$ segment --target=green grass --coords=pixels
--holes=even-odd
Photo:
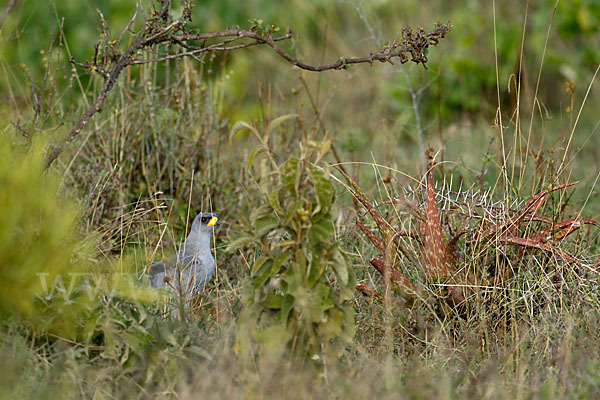
[[[581,261],[566,261],[554,252],[503,244],[500,235],[486,243],[475,238],[481,220],[442,206],[469,192],[466,203],[483,216],[497,211],[492,207],[515,203],[514,210],[545,189],[558,172],[558,183],[582,181],[579,185],[552,193],[537,214],[555,222],[575,217],[599,220],[596,143],[598,88],[593,76],[597,65],[588,42],[597,34],[583,18],[595,18],[593,3],[581,2],[582,16],[570,23],[573,11],[561,3],[545,43],[553,4],[530,5],[524,52],[529,73],[518,103],[506,89],[520,48],[525,8],[517,1],[497,4],[495,21],[490,7],[431,1],[431,8],[408,2],[396,6],[381,1],[371,8],[309,3],[284,22],[298,23],[303,39],[297,44],[307,58],[317,61],[326,45],[325,57],[367,52],[374,39],[360,42],[374,26],[393,33],[395,17],[410,15],[425,25],[433,19],[453,19],[453,32],[430,53],[430,69],[380,65],[318,75],[298,72],[265,49],[248,49],[198,65],[188,60],[172,64],[168,86],[162,66],[148,65],[122,78],[102,109],[47,173],[41,170],[44,149],[67,133],[100,82],[61,64],[57,74],[71,83],[35,93],[57,96],[36,114],[28,80],[15,65],[2,64],[5,70],[0,183],[2,248],[0,323],[0,396],[11,398],[426,398],[596,398],[600,392],[599,277],[592,265],[599,259],[598,228],[589,224],[551,245]],[[215,241],[217,275],[193,305],[189,323],[171,319],[163,310],[164,298],[138,279],[151,262],[173,253],[185,236],[190,222],[199,211],[216,211],[222,224]],[[299,296],[289,318],[262,293],[290,294],[293,289],[277,286],[286,272],[302,264],[298,251],[325,264],[339,251],[367,295],[357,290],[349,301],[335,296],[346,289],[338,272],[324,268],[313,287],[310,278],[300,288],[313,300],[318,291],[329,290],[328,304],[355,315],[355,334],[336,348],[335,357],[323,357],[330,339],[342,336],[336,324],[328,324]],[[419,221],[429,221],[422,182],[426,159],[419,149],[431,146],[438,165],[433,170],[444,243],[465,227],[470,230],[455,243],[460,255],[454,282],[445,281],[432,273],[428,235],[401,235],[384,255],[355,224],[360,220],[382,240],[390,237],[351,193],[359,189],[393,230],[419,231]],[[327,203],[325,236],[310,236],[321,215],[305,216],[323,200],[317,191],[328,185],[320,179],[282,179],[293,157],[308,171],[323,171],[335,192]],[[375,256],[382,257],[422,290],[416,295],[387,280],[368,263]],[[272,329],[258,338],[251,326],[240,330],[239,318],[249,306],[251,293],[259,306],[257,329],[283,318],[289,330]],[[261,283],[253,268],[283,250],[296,249],[293,256]],[[37,272],[63,277],[65,292],[46,300]],[[343,169],[356,183],[356,189],[330,165],[336,158],[322,146],[329,138],[339,153]],[[216,4],[201,6],[226,22],[257,10],[219,10]],[[448,302],[448,283],[460,287],[467,300],[458,307]],[[520,238],[540,232],[548,225],[536,220],[517,229]],[[544,66],[539,82],[540,106],[531,107],[539,65]],[[24,32],[19,46],[23,52],[40,51]],[[240,357],[239,335],[246,333],[251,356]],[[232,134],[232,126],[242,120],[255,127]],[[298,114],[285,120],[264,136],[277,117]],[[576,80],[576,90],[564,86],[566,74]],[[498,89],[503,123],[495,119]],[[273,216],[266,222],[259,212],[268,208]],[[575,60],[571,66],[561,56],[562,51]],[[243,286],[257,282],[254,292]],[[501,267],[512,271],[500,278]],[[498,80],[494,74],[497,48]],[[490,35],[495,22],[498,36]],[[294,343],[309,343],[301,350]]]

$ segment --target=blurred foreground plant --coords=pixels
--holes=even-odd
[[[29,149],[12,141],[9,135],[2,135],[0,142],[0,315],[26,315],[33,312],[35,296],[44,295],[41,278],[52,283],[58,274],[71,270],[73,266],[85,259],[86,253],[86,243],[77,236],[76,227],[78,214],[74,203],[69,199],[58,196],[58,180],[50,174],[43,174],[44,152],[42,143],[34,142]]]

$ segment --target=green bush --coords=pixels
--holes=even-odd
[[[245,307],[238,321],[237,350],[246,356],[252,350],[253,342],[257,343],[261,355],[277,356],[286,349],[296,356],[305,356],[314,359],[339,357],[354,335],[354,313],[349,301],[353,298],[355,279],[353,271],[333,239],[334,227],[330,211],[334,201],[335,191],[326,172],[310,162],[310,150],[300,158],[291,158],[282,164],[274,173],[274,183],[266,184],[264,174],[261,181],[264,203],[255,209],[243,234],[231,244],[232,249],[247,243],[257,247],[260,253],[252,265],[249,277],[244,281],[242,301]],[[322,154],[329,144],[324,142],[319,144],[312,143]]]
[[[30,146],[22,146],[3,135],[0,139],[0,222],[0,293],[0,315],[28,315],[34,310],[35,297],[45,295],[44,282],[50,285],[65,272],[73,270],[73,266],[81,262],[86,252],[85,242],[76,237],[77,212],[74,203],[58,194],[59,182],[54,176],[42,172],[44,157],[43,145],[39,142],[35,142]]]

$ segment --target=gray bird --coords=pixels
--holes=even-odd
[[[215,213],[200,213],[195,218],[188,236],[175,255],[168,259],[165,263],[161,262],[152,264],[150,268],[150,278],[151,286],[155,288],[168,288],[174,290],[189,299],[202,290],[207,282],[212,278],[215,270],[215,262],[210,249],[211,238],[214,228],[220,224]]]

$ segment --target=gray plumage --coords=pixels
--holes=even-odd
[[[168,259],[165,263],[161,262],[150,265],[150,282],[152,287],[171,289],[185,296],[189,299],[202,290],[207,282],[212,278],[215,270],[215,262],[210,249],[211,238],[214,228],[220,224],[215,213],[200,213],[194,220],[189,234],[175,255]]]

